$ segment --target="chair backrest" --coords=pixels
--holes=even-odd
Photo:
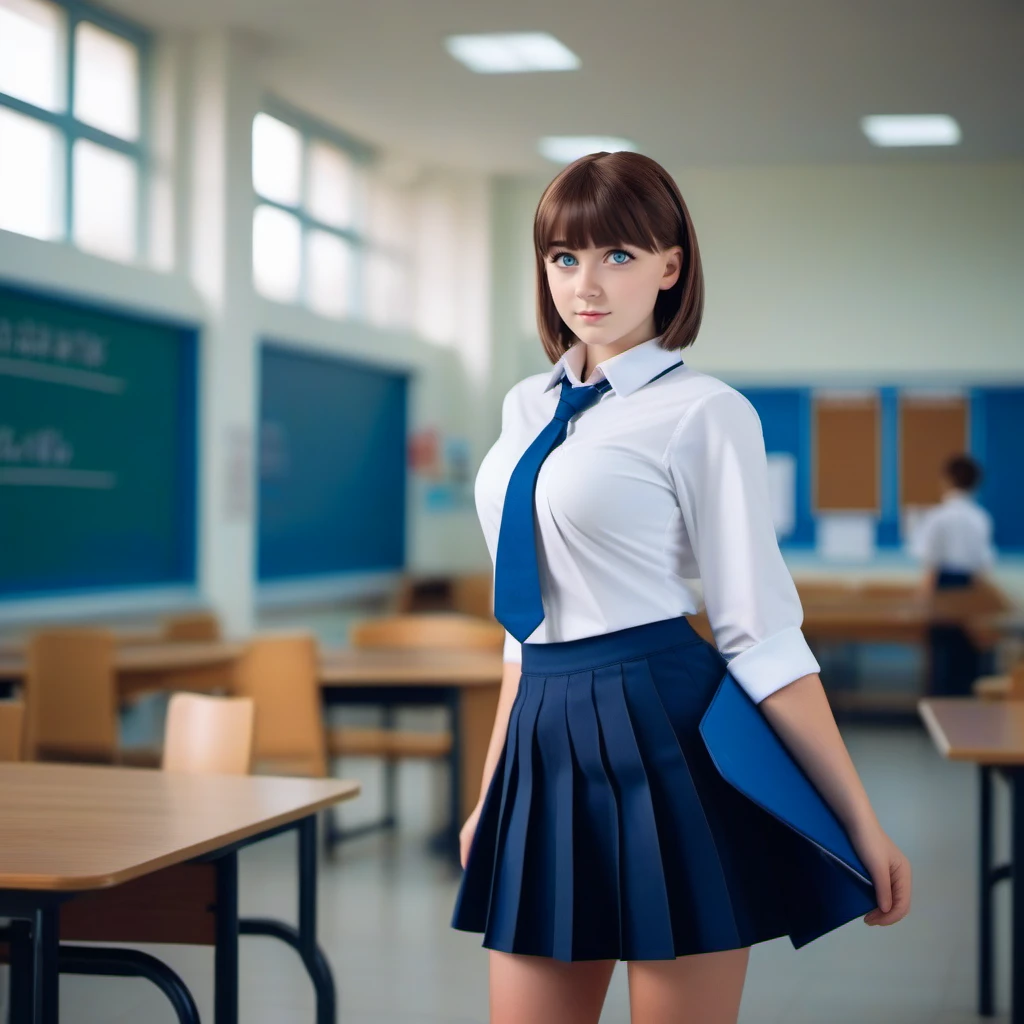
[[[274,765],[284,766],[286,772],[324,778],[328,773],[325,732],[319,685],[319,656],[315,638],[309,633],[261,635],[250,641],[235,666],[233,692],[239,696],[252,698],[255,706],[254,764],[275,771]]]
[[[179,614],[166,618],[162,625],[162,639],[173,642],[192,642],[217,641],[221,639],[221,632],[219,620],[214,613],[206,611]]]
[[[251,767],[254,733],[254,701],[245,697],[218,697],[187,693],[175,693],[169,702],[165,726],[162,768],[169,771],[203,774],[249,774]]]
[[[453,578],[451,586],[453,611],[477,617],[493,622],[493,578],[490,572],[462,575]]]
[[[18,761],[22,758],[23,738],[24,706],[21,702],[12,701],[1,701],[0,706],[0,761]]]
[[[96,761],[114,760],[118,740],[118,727],[114,669],[116,640],[111,632],[103,629],[54,629],[37,632],[29,641],[25,695],[25,759],[58,759]]]
[[[496,622],[457,613],[425,613],[419,614],[390,616],[364,620],[353,625],[348,638],[353,647],[430,648],[442,649],[501,650],[504,642],[504,629]]]

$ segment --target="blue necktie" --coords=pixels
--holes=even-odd
[[[512,635],[522,643],[544,619],[537,557],[534,515],[535,488],[540,467],[551,452],[566,439],[568,421],[596,401],[611,386],[607,378],[594,385],[573,388],[568,379],[563,378],[561,394],[553,417],[527,449],[513,470],[505,495],[495,563],[495,616]]]

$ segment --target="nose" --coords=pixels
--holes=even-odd
[[[576,276],[576,282],[575,293],[580,300],[590,300],[600,293],[600,287],[598,283],[596,269],[582,263]]]

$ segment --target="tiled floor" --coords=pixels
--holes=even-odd
[[[914,863],[916,888],[913,916],[893,929],[870,929],[856,922],[797,952],[784,940],[755,948],[740,1013],[743,1024],[964,1024],[974,1021],[974,898],[975,774],[971,768],[943,762],[922,733],[909,729],[857,727],[845,730],[850,748],[884,822]],[[486,956],[476,936],[456,932],[447,927],[458,880],[447,867],[425,854],[425,836],[437,822],[445,790],[439,769],[402,768],[403,829],[391,839],[376,835],[346,845],[335,863],[323,864],[320,895],[321,941],[334,968],[340,999],[339,1021],[343,1024],[481,1024],[487,1020]],[[311,990],[295,956],[269,939],[242,940],[242,1020],[247,1024],[313,1022]],[[143,982],[69,978],[62,981],[62,1024],[170,1024],[175,1019],[161,998]],[[294,838],[285,836],[244,852],[242,863],[242,912],[290,917],[294,907]],[[177,947],[151,947],[180,971],[197,997],[204,1020],[211,1020],[212,958],[209,950]],[[1007,895],[1004,886],[1000,903],[998,1000],[1004,1022],[1009,989]],[[628,996],[623,965],[614,975],[601,1024],[628,1021]],[[351,808],[350,820],[374,810],[376,794],[373,763],[349,762],[345,775],[363,776],[368,786],[362,808]],[[1005,794],[1000,793],[1000,817],[1005,820]]]

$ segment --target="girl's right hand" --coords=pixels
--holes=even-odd
[[[478,803],[469,816],[461,829],[459,837],[460,843],[460,861],[463,869],[465,869],[472,844],[481,810],[482,805]]]

